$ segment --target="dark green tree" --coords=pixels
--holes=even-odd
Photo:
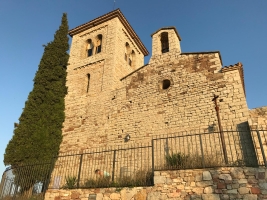
[[[11,165],[14,169],[18,167],[48,161],[50,161],[52,157],[58,154],[60,144],[62,140],[62,124],[65,118],[64,111],[64,98],[67,92],[66,83],[66,69],[69,56],[67,52],[69,48],[68,39],[68,26],[67,15],[64,13],[62,17],[61,25],[54,35],[54,40],[46,45],[44,47],[44,52],[34,79],[34,83],[33,90],[30,92],[23,111],[20,117],[18,126],[15,128],[13,136],[6,148],[4,156],[4,165]],[[37,181],[38,177],[35,176],[32,181]],[[32,184],[27,184],[28,186],[24,185],[26,190],[29,185],[30,188]]]

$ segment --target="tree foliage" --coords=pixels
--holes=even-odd
[[[54,35],[54,40],[45,45],[44,52],[34,79],[34,83],[33,90],[30,92],[23,111],[19,119],[19,125],[14,131],[14,135],[7,145],[4,156],[4,161],[5,165],[10,165],[15,168],[24,165],[33,164],[37,162],[51,160],[52,157],[58,154],[60,144],[62,140],[62,124],[65,118],[64,111],[64,98],[67,92],[66,84],[66,68],[69,56],[67,52],[69,48],[68,39],[68,26],[67,15],[64,13],[62,17],[61,25]]]

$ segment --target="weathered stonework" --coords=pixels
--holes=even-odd
[[[71,30],[70,34],[73,38],[70,53],[67,81],[68,93],[65,99],[66,107],[65,112],[66,116],[63,131],[63,141],[60,148],[61,153],[71,151],[82,151],[89,148],[111,146],[124,144],[124,138],[128,134],[132,137],[128,144],[148,142],[157,135],[177,133],[184,131],[199,130],[206,132],[218,130],[218,124],[212,95],[219,95],[219,103],[221,119],[223,128],[239,129],[248,125],[249,113],[246,101],[242,67],[241,63],[223,69],[221,57],[219,51],[185,53],[181,52],[180,43],[181,39],[174,27],[163,28],[152,34],[152,57],[147,65],[143,65],[144,58],[148,53],[140,40],[119,10],[116,10]],[[87,57],[86,50],[86,42],[90,39],[94,40],[100,33],[102,37],[102,49],[100,53]],[[161,33],[168,33],[168,52],[161,53]],[[131,52],[135,52],[130,65],[128,59]],[[164,90],[164,81],[168,82],[170,86]],[[88,74],[91,75],[88,81]]]
[[[152,34],[152,55],[148,64],[144,65],[144,58],[148,52],[128,22],[118,9],[69,31],[72,39],[67,79],[68,94],[65,98],[65,121],[63,125],[63,139],[60,149],[60,153],[84,152],[94,148],[111,148],[115,146],[125,146],[125,136],[129,134],[131,138],[127,143],[127,147],[139,143],[151,145],[151,139],[164,135],[188,135],[196,133],[213,133],[218,131],[218,123],[213,99],[214,95],[218,95],[219,112],[223,129],[246,130],[251,125],[266,124],[266,119],[260,119],[262,112],[249,111],[246,101],[243,68],[241,63],[226,67],[222,67],[222,59],[219,51],[182,53],[180,44],[181,38],[174,27],[168,27],[162,28]],[[126,188],[119,191],[115,188],[82,190],[47,190],[46,200],[74,199],[87,200],[90,194],[96,194],[98,199],[208,199],[248,199],[267,198],[266,168],[220,168],[205,170],[181,170],[162,172],[156,172],[154,178],[155,186],[151,187]],[[244,152],[249,150],[255,160],[254,151],[260,155],[261,148],[257,133],[251,131],[253,142],[249,131],[242,135],[242,139],[247,142],[242,144],[240,132],[233,132],[225,134],[226,150],[232,154],[231,163],[235,166],[248,157]],[[59,168],[67,163],[64,157],[58,159],[50,183],[51,189],[60,176],[63,177],[80,168],[78,158],[66,168]],[[203,149],[210,162],[222,162],[214,159],[218,151],[221,155],[221,143],[218,135],[214,134],[214,149],[209,146]],[[89,39],[95,45],[99,34],[102,39],[100,53],[93,48],[92,56],[87,52]],[[200,149],[186,148],[192,142],[188,140],[178,148],[186,149],[182,152],[188,155],[196,154],[201,155]],[[93,173],[95,169],[103,166],[90,166],[89,156],[82,159],[87,173]],[[163,142],[160,148],[154,150],[154,156],[165,158]],[[141,161],[145,166],[148,162],[141,157],[133,157],[135,163]],[[162,160],[155,158],[154,165],[158,166],[162,165]],[[209,136],[202,135],[202,141],[208,141]],[[136,166],[127,166],[127,171],[132,168],[140,169]],[[124,154],[120,159],[127,158],[132,155]],[[110,159],[113,155],[107,155],[108,163],[112,163]],[[195,137],[193,142],[200,143],[200,139]],[[263,164],[263,158],[258,158],[259,163]],[[267,153],[267,147],[265,143],[263,148]],[[265,139],[263,131],[261,138]],[[101,158],[93,158],[99,161]]]
[[[221,199],[226,200],[233,199],[262,200],[267,198],[267,178],[264,177],[267,175],[267,168],[233,167],[225,167],[221,168],[194,170],[158,171],[155,172],[154,185],[153,187],[115,188],[89,189],[67,190],[48,190],[45,197],[45,200],[88,200],[89,195],[95,194],[97,200],[111,200],[115,199],[120,200],[163,200],[167,199],[186,200],[217,200]],[[263,176],[258,175],[263,173]]]
[[[264,129],[266,130],[267,126],[267,106],[265,106],[263,107],[257,108],[249,110],[250,118],[249,123],[251,127],[255,128]]]

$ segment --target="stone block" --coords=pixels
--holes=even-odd
[[[160,199],[161,193],[162,192],[150,192],[149,194],[148,192],[147,199],[148,200],[153,200]]]
[[[202,181],[202,174],[197,174],[195,177],[195,181],[197,182],[198,181]]]
[[[204,181],[208,180],[206,181],[211,180],[212,180],[212,177],[209,171],[204,171],[202,175],[204,177],[202,178]]]
[[[202,194],[202,199],[205,200],[220,200],[220,198],[218,194]]]
[[[244,170],[244,173],[246,176],[255,175],[255,170],[256,172],[255,168],[250,167],[246,167]]]
[[[223,194],[222,196],[221,194],[221,199],[224,200],[229,200],[230,199],[229,195],[225,194]]]
[[[219,177],[219,179],[227,181],[232,181],[232,176],[231,178],[230,174],[220,174]]]
[[[253,194],[246,194],[245,196],[244,194],[243,200],[257,200],[257,198],[258,200],[257,195]]]
[[[227,190],[227,193],[230,194],[238,194],[238,193],[237,189],[230,189],[232,190]]]
[[[226,184],[224,183],[218,182],[217,184],[217,188],[220,189],[226,189]]]
[[[259,179],[265,179],[265,172],[258,172],[257,177]]]
[[[242,168],[234,168],[230,169],[231,176],[234,178],[238,179],[245,178],[244,172]]]
[[[204,189],[204,193],[206,194],[210,194],[214,192],[214,188],[211,186],[206,187]]]
[[[116,200],[120,199],[121,195],[118,193],[111,193],[110,198],[112,200],[112,199]]]
[[[103,200],[103,194],[102,193],[98,193],[96,196],[96,200]],[[87,197],[87,199],[88,199],[88,198]]]
[[[267,183],[259,183],[260,189],[266,190],[267,188]]]
[[[260,188],[256,187],[251,187],[251,193],[254,194],[260,194],[261,192]]]
[[[176,192],[174,193],[169,193],[167,194],[168,198],[176,198],[181,196],[181,193]]]
[[[169,184],[170,184],[174,181],[170,178],[168,176],[166,179],[166,183]]]
[[[204,187],[202,188],[213,185],[213,182],[211,181],[198,181],[200,182],[196,182],[196,186],[199,187]]]
[[[193,188],[192,191],[197,194],[203,194],[203,188],[201,188],[195,187],[197,188]]]
[[[121,198],[124,199],[132,199],[132,198],[137,192],[137,188],[130,188],[132,189],[126,188],[128,189],[124,189],[120,191]]]
[[[177,189],[184,190],[185,186],[182,184],[180,184],[176,186]]]
[[[237,183],[242,184],[246,184],[248,182],[247,179],[241,179],[237,181],[239,182]]]
[[[166,183],[166,177],[162,176],[154,176],[154,184],[161,184]]]
[[[248,194],[249,193],[249,189],[250,188],[242,187],[238,189],[239,194],[243,195],[244,194]]]
[[[71,193],[71,199],[78,199],[80,195],[79,192],[75,191],[74,191],[72,192]]]

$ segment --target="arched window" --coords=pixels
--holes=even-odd
[[[132,50],[131,54],[129,56],[128,63],[131,67],[132,66],[134,65],[135,57],[135,52]]]
[[[162,53],[164,53],[169,52],[169,48],[168,33],[166,32],[162,32],[161,35],[161,49]]]
[[[97,36],[96,41],[96,54],[101,52],[102,40],[102,35],[101,34]]]
[[[128,56],[130,52],[128,51],[130,51],[130,47],[128,43],[129,42],[126,42],[125,47],[125,51],[124,58],[127,63],[128,61],[128,57],[130,56]]]
[[[132,56],[131,53],[128,59],[128,63],[131,67],[132,63]]]
[[[89,92],[90,80],[90,74],[87,74],[87,94]]]
[[[93,43],[91,39],[89,39],[87,43],[87,56],[89,57],[93,55],[93,51],[94,47]]]

